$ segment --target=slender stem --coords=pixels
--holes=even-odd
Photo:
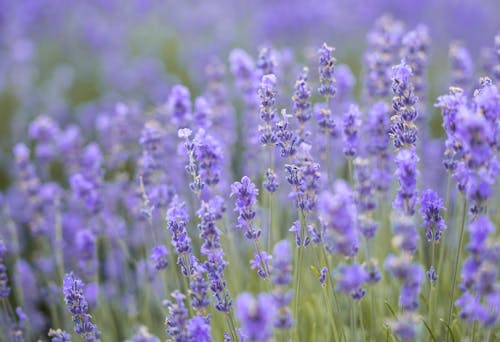
[[[360,300],[357,304],[358,304],[358,310],[360,326],[360,331],[362,339],[363,340],[364,340],[363,336],[365,332],[364,321],[363,322],[362,305]]]
[[[453,271],[452,284],[450,294],[449,312],[447,322],[449,326],[451,322],[452,313],[454,305],[454,292],[456,284],[457,277],[458,271],[458,266],[461,256],[463,240],[464,235],[464,231],[467,208],[467,201],[465,197],[464,197],[462,213],[462,216],[460,232],[458,248],[456,255]],[[447,337],[446,341],[450,340],[449,339],[449,332],[447,332]]]
[[[354,304],[351,300],[350,311],[350,337],[349,337],[351,341],[355,341],[355,321]]]
[[[304,246],[297,246],[297,265],[295,268],[295,272],[294,287],[296,291],[294,298],[294,312],[296,319],[295,328],[296,340],[299,340],[299,334],[298,336],[299,326],[299,304],[301,296],[301,280],[300,273],[302,269],[303,257],[303,252]],[[302,209],[299,211],[300,223],[300,231],[299,233],[301,237],[302,244],[304,240],[303,237],[303,231],[305,228],[305,215]]]
[[[327,174],[328,185],[331,186],[332,182],[330,159],[330,151],[331,147],[330,146],[331,144],[330,139],[330,135],[329,131],[327,131],[325,136],[326,140],[326,154],[325,158]]]
[[[353,185],[354,185],[354,176],[353,172],[354,172],[353,164],[353,160],[350,156],[347,161],[348,173],[348,179],[350,184]]]
[[[229,327],[230,332],[231,336],[231,341],[239,341],[238,335],[236,330],[233,317],[232,312],[228,312],[230,313],[226,313],[226,320]]]

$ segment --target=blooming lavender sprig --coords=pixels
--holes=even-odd
[[[323,226],[323,239],[326,250],[330,253],[339,253],[347,257],[352,257],[357,253],[360,244],[358,236],[357,223],[357,213],[352,192],[348,184],[341,180],[336,180],[333,186],[333,193],[327,190],[321,194],[318,205],[319,216]]]
[[[498,299],[500,292],[498,288],[498,273],[497,266],[500,259],[498,255],[498,244],[493,243],[489,238],[494,231],[494,226],[487,216],[481,214],[470,223],[468,228],[470,235],[470,241],[468,246],[469,256],[465,262],[462,269],[462,280],[459,287],[464,291],[460,298],[454,304],[460,308],[459,317],[469,322],[478,321],[487,327],[494,326],[498,320],[500,313],[500,307]]]
[[[232,303],[226,285],[227,285],[224,274],[227,262],[224,258],[225,255],[220,243],[220,231],[216,225],[216,220],[221,218],[223,209],[218,202],[218,198],[214,197],[208,202],[202,201],[201,208],[196,212],[201,221],[198,227],[200,233],[200,237],[203,241],[201,248],[201,253],[207,257],[204,267],[207,273],[210,284],[210,288],[216,300],[215,307],[218,311],[229,313],[232,307]]]
[[[390,140],[387,133],[390,128],[390,123],[389,116],[390,111],[385,102],[379,101],[372,106],[366,118],[366,124],[364,127],[364,134],[369,137],[366,143],[366,152],[371,158],[372,172],[371,181],[376,191],[380,193],[385,193],[389,188],[391,179],[390,174],[390,161],[389,146]]]
[[[159,271],[168,267],[168,262],[169,252],[167,246],[163,245],[157,245],[152,249],[151,253],[150,258],[156,270]]]
[[[363,283],[368,282],[369,278],[369,275],[365,268],[358,263],[355,263],[351,265],[344,265],[339,268],[336,273],[337,283],[336,288],[340,291],[348,294],[354,299],[359,301],[363,298],[366,292],[362,287]]]
[[[407,255],[403,255],[399,256],[389,255],[386,260],[385,265],[386,270],[394,277],[399,280],[402,284],[401,290],[399,298],[399,303],[404,310],[414,311],[418,308],[420,288],[424,278],[424,272],[421,265],[411,262],[411,258]]]
[[[395,114],[390,118],[393,122],[389,133],[393,140],[394,146],[398,149],[415,147],[417,136],[417,129],[414,122],[417,118],[418,114],[416,107],[418,99],[415,95],[413,86],[409,79],[413,74],[410,67],[403,61],[398,65],[393,68],[393,76],[392,91],[394,95],[392,102],[392,107]]]
[[[178,263],[184,275],[188,275],[190,257],[192,248],[191,245],[191,240],[186,229],[189,219],[189,218],[185,203],[180,201],[178,196],[175,195],[166,214],[167,228],[171,234],[171,242],[176,254],[178,255]]]
[[[401,57],[405,59],[412,71],[412,81],[414,85],[414,90],[417,96],[421,99],[422,103],[425,96],[425,73],[428,60],[428,54],[430,43],[430,38],[427,26],[420,24],[414,29],[405,34],[402,39],[402,46]]]
[[[369,33],[367,37],[369,48],[364,58],[367,71],[364,89],[370,102],[379,99],[383,99],[388,96],[391,82],[391,77],[390,70],[392,65],[397,62],[402,39],[404,32],[404,26],[402,22],[395,20],[391,16],[384,15],[377,20],[373,28]]]
[[[285,169],[287,173],[287,182],[295,188],[291,195],[295,199],[296,205],[306,216],[316,208],[317,196],[318,196],[320,179],[320,165],[314,159],[311,154],[311,146],[305,143],[301,143],[297,152],[294,164],[285,164]]]
[[[272,329],[275,318],[276,310],[272,297],[264,293],[259,294],[256,298],[247,292],[240,294],[236,300],[236,305],[235,309],[236,315],[240,322],[243,336],[250,341],[261,342],[269,341],[272,336]]]
[[[441,211],[445,210],[443,201],[436,192],[430,189],[426,189],[428,190],[423,191],[421,197],[421,204],[420,213],[424,222],[425,227],[426,231],[425,235],[428,241],[439,241],[441,237],[443,231],[447,229],[445,222],[441,215]]]
[[[265,75],[272,74],[274,74],[275,70],[276,64],[275,56],[273,54],[273,50],[269,47],[264,47],[259,50],[259,52],[258,57],[256,63],[256,67],[261,77]]]
[[[292,97],[293,105],[293,114],[299,123],[299,127],[297,130],[297,134],[302,142],[306,139],[305,125],[310,119],[312,114],[311,101],[311,87],[307,84],[308,78],[309,69],[305,66],[297,79],[294,86],[294,92]]]
[[[270,193],[273,193],[277,191],[279,187],[279,182],[276,174],[272,169],[268,168],[266,171],[265,175],[265,179],[263,183],[264,188]]]
[[[169,335],[177,342],[189,342],[189,336],[187,330],[187,326],[189,318],[188,311],[184,303],[185,295],[176,290],[171,295],[175,301],[169,301],[166,303],[168,308],[168,314],[165,323],[167,327],[166,332]]]
[[[242,229],[246,238],[249,240],[253,241],[256,255],[255,265],[258,269],[258,273],[261,277],[265,278],[269,277],[269,273],[266,256],[260,249],[258,241],[262,232],[260,229],[256,229],[254,225],[255,212],[254,207],[257,201],[257,196],[259,192],[254,183],[245,175],[241,180],[241,182],[234,182],[231,186],[231,192],[230,196],[236,196],[235,209],[238,213],[238,228]]]
[[[438,102],[434,105],[441,109],[443,118],[443,127],[446,133],[447,138],[445,142],[445,151],[443,164],[447,171],[452,172],[456,171],[458,159],[461,159],[462,149],[461,143],[456,135],[457,127],[457,115],[460,107],[467,105],[467,99],[462,89],[461,88],[451,87],[449,93],[449,94],[438,97]]]
[[[322,46],[318,51],[319,64],[320,86],[318,90],[320,94],[328,98],[333,97],[336,92],[336,83],[334,75],[335,66],[336,60],[332,53],[336,50],[334,48],[329,46],[324,42]]]
[[[414,150],[410,149],[411,150],[400,150],[396,156],[395,162],[397,168],[395,174],[398,180],[399,186],[396,198],[394,199],[393,206],[405,214],[411,216],[415,213],[415,209],[417,202],[418,195],[417,186],[417,177],[419,173],[417,168],[418,158]]]
[[[276,76],[273,74],[267,74],[262,77],[258,90],[258,94],[261,100],[261,103],[259,109],[260,118],[265,124],[260,126],[259,125],[260,141],[263,146],[273,146],[277,143],[277,138],[273,129],[276,119],[276,110],[275,105],[277,92],[276,87]]]
[[[349,109],[343,116],[343,138],[344,146],[343,150],[344,154],[348,157],[354,157],[358,152],[358,142],[359,138],[358,133],[361,128],[361,113],[358,106],[354,105],[350,105]]]
[[[182,85],[174,85],[172,88],[168,98],[167,105],[167,110],[170,116],[171,121],[178,129],[188,127],[191,120],[192,112],[192,106],[190,98],[190,92],[188,88]]]
[[[450,44],[449,53],[449,57],[451,65],[451,85],[465,89],[472,81],[474,70],[474,63],[469,51],[461,42],[455,41]]]
[[[11,288],[8,285],[8,281],[7,268],[5,262],[5,258],[7,251],[7,249],[3,240],[4,239],[0,239],[0,300],[5,299],[9,296]]]
[[[274,327],[280,329],[290,329],[294,323],[289,307],[293,294],[292,290],[287,291],[287,287],[292,283],[292,257],[291,248],[289,242],[285,240],[283,240],[275,244],[273,251],[272,268],[271,276],[272,284],[276,287],[272,292],[272,296],[277,308],[277,315],[274,323]]]
[[[206,279],[205,275],[207,271],[204,265],[199,263],[195,256],[191,256],[190,269],[191,267],[189,278],[190,282],[189,282],[191,302],[192,307],[196,309],[198,312],[202,312],[210,303],[210,302],[207,296],[209,285]]]
[[[73,321],[75,324],[74,332],[83,337],[87,342],[98,341],[101,335],[97,328],[97,326],[91,322],[91,316],[88,312],[89,310],[89,306],[84,294],[84,284],[82,280],[75,276],[73,272],[71,272],[64,277],[63,292],[68,309],[71,312]]]
[[[372,177],[372,168],[368,159],[359,157],[354,159],[354,161],[355,201],[359,215],[358,217],[359,229],[366,239],[370,239],[374,237],[378,226],[377,222],[373,218],[373,212],[376,207],[374,182]]]

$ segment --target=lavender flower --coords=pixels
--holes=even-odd
[[[358,133],[361,127],[361,112],[359,111],[359,107],[355,105],[351,105],[348,111],[344,114],[343,119],[343,128],[344,154],[348,157],[352,157],[357,154],[358,146],[358,139],[359,141]]]
[[[445,210],[443,201],[439,197],[437,193],[430,189],[423,191],[421,198],[421,206],[420,213],[424,222],[426,228],[426,232],[425,237],[430,241],[439,241],[442,235],[442,231],[447,229],[446,225],[442,217],[440,211]]]
[[[190,290],[191,304],[194,309],[200,310],[206,307],[210,304],[207,294],[209,285],[205,277],[206,271],[205,267],[201,264],[197,262],[199,261],[193,256],[192,256],[190,264],[191,269],[189,277],[190,281]]]
[[[259,126],[260,140],[261,144],[265,146],[272,146],[276,144],[277,139],[273,130],[274,122],[275,124],[276,111],[275,104],[277,92],[276,87],[276,76],[273,74],[269,74],[262,77],[258,91],[261,102],[259,109],[260,116],[265,125]]]
[[[393,122],[389,132],[393,140],[394,145],[397,149],[414,147],[417,139],[417,129],[414,123],[418,115],[417,109],[415,107],[418,99],[414,94],[414,89],[410,79],[413,74],[409,66],[403,61],[398,65],[393,68],[393,76],[392,91],[394,95],[392,102],[392,106],[394,114],[392,118]]]
[[[231,197],[236,195],[235,209],[238,213],[238,227],[244,231],[246,237],[251,240],[257,239],[261,235],[261,231],[255,229],[253,222],[255,215],[254,207],[256,203],[259,192],[254,183],[245,175],[241,180],[241,182],[234,182],[231,186]]]
[[[417,332],[418,322],[417,317],[412,313],[407,313],[403,314],[397,318],[393,320],[389,320],[387,323],[397,337],[404,341],[409,341],[413,340],[416,336]]]
[[[151,259],[156,270],[161,270],[167,268],[168,264],[169,251],[168,250],[167,246],[163,245],[156,245],[152,250],[150,258]]]
[[[210,325],[210,317],[195,316],[188,321],[187,326],[187,332],[189,337],[188,341],[193,342],[211,342],[212,340],[210,333],[211,328]]]
[[[100,340],[100,333],[98,330],[96,325],[91,322],[91,316],[88,312],[89,310],[89,306],[84,294],[84,283],[71,272],[64,277],[63,289],[63,293],[65,297],[65,302],[68,306],[68,310],[72,313],[75,325],[74,332],[81,336],[88,342]]]
[[[405,310],[414,311],[418,308],[420,288],[424,278],[424,272],[421,266],[417,263],[411,263],[410,258],[404,255],[399,257],[393,255],[389,255],[386,260],[385,267],[391,275],[402,282],[401,292],[399,298],[399,303]]]
[[[402,23],[389,16],[382,16],[376,22],[373,29],[369,33],[367,38],[369,46],[369,50],[365,55],[365,63],[367,70],[367,74],[365,88],[368,98],[373,100],[387,97],[390,87],[391,80],[390,75],[390,69],[393,64],[397,62],[397,58],[399,58],[399,51],[404,31],[404,27]]]
[[[456,87],[465,88],[471,83],[474,71],[474,64],[470,53],[461,42],[454,41],[450,45],[449,52],[449,56],[451,64],[451,84]]]
[[[174,291],[171,295],[174,299],[174,301],[168,301],[167,304],[168,310],[169,312],[167,317],[165,323],[167,327],[166,332],[169,335],[177,342],[188,342],[189,340],[187,328],[188,322],[188,311],[183,301],[185,297],[183,294],[178,291]]]
[[[415,212],[415,208],[417,201],[417,181],[418,171],[417,169],[418,157],[413,149],[399,151],[395,160],[397,168],[395,174],[398,180],[400,188],[398,190],[397,196],[393,203],[394,207],[400,210],[407,215],[413,215]]]
[[[318,208],[320,219],[323,225],[323,236],[325,247],[329,253],[339,253],[347,257],[353,257],[357,252],[359,248],[359,241],[356,222],[357,220],[357,213],[352,192],[347,183],[341,180],[336,180],[333,186],[334,192],[324,191],[321,195],[319,201]]]
[[[7,268],[5,262],[5,258],[7,251],[4,241],[0,238],[0,300],[8,297],[10,293],[10,288],[8,285],[8,281]]]
[[[334,76],[334,71],[336,60],[333,55],[334,49],[325,43],[324,43],[320,49],[318,50],[319,64],[320,84],[319,93],[327,98],[333,97],[336,92],[336,82]]]
[[[430,44],[430,39],[427,26],[423,25],[419,25],[413,30],[408,32],[402,39],[402,48],[401,57],[405,59],[412,71],[412,79],[415,92],[420,99],[424,99],[425,91],[425,71],[428,61],[428,52]]]
[[[361,300],[365,295],[365,291],[362,287],[363,283],[367,282],[369,279],[369,274],[360,264],[354,263],[355,264],[341,266],[338,271],[336,276],[337,280],[337,289],[342,292],[349,294],[353,299],[357,300]]]
[[[291,312],[289,308],[293,293],[292,290],[287,291],[287,287],[292,283],[292,254],[290,245],[288,241],[282,240],[274,245],[273,254],[272,271],[271,273],[272,283],[275,287],[271,294],[275,303],[277,311],[276,317],[274,323],[274,327],[281,329],[288,329],[292,327],[294,323]]]
[[[242,293],[236,300],[236,309],[235,307],[236,316],[240,322],[243,335],[250,341],[269,341],[272,336],[272,328],[276,313],[276,309],[273,300],[269,295],[262,293],[255,298],[250,293]]]
[[[263,183],[263,185],[265,188],[269,193],[273,193],[277,191],[279,186],[279,183],[277,177],[275,173],[272,169],[268,168],[266,171],[265,175],[265,179]]]
[[[258,58],[256,64],[257,70],[259,70],[261,76],[267,75],[272,73],[273,75],[276,64],[275,56],[273,56],[273,51],[268,47],[264,47],[259,50],[259,53]]]
[[[193,119],[197,127],[206,129],[212,125],[211,119],[212,113],[212,109],[208,101],[205,97],[200,96],[195,99],[195,107],[193,115]]]
[[[172,123],[178,128],[182,128],[187,127],[189,122],[191,119],[191,113],[192,107],[190,97],[190,93],[188,88],[182,85],[174,85],[172,88],[168,98],[167,105],[167,109],[170,115]]]
[[[294,86],[294,93],[292,97],[293,105],[293,113],[295,117],[298,121],[300,126],[299,128],[298,135],[302,137],[302,141],[304,138],[304,125],[310,120],[311,116],[311,87],[307,84],[308,76],[308,68],[304,67]]]

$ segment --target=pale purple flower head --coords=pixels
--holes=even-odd
[[[245,292],[238,296],[236,300],[235,311],[237,317],[241,324],[242,334],[251,341],[262,342],[269,341],[272,336],[272,330],[276,309],[272,297],[264,293],[262,293],[255,297],[250,294]]]
[[[336,93],[336,81],[334,75],[336,60],[333,54],[335,48],[328,46],[325,42],[318,51],[319,66],[320,82],[320,86],[318,90],[320,94],[326,97],[333,97]]]
[[[441,237],[443,229],[446,230],[446,225],[441,215],[441,211],[445,210],[443,201],[434,190],[429,189],[424,191],[421,195],[421,204],[420,213],[424,222],[426,229],[426,238],[430,241],[439,241]]]
[[[188,88],[182,85],[174,85],[172,88],[168,98],[167,105],[167,109],[170,115],[172,123],[179,128],[187,127],[191,119],[192,112],[192,106],[190,96],[190,92]]]
[[[349,294],[353,299],[358,300],[362,299],[365,294],[365,290],[363,290],[362,285],[369,280],[369,274],[359,263],[355,263],[351,265],[344,265],[339,268],[336,275],[337,281],[337,289],[342,292]]]
[[[339,253],[348,257],[353,257],[357,252],[359,248],[359,239],[357,229],[357,213],[352,192],[347,183],[341,180],[337,180],[333,186],[334,192],[326,191],[321,194],[318,204],[318,208],[320,219],[323,225],[323,235],[325,247],[329,253]]]

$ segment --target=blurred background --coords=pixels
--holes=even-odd
[[[430,101],[447,90],[448,44],[455,39],[463,41],[480,67],[482,47],[492,47],[494,34],[500,29],[500,0],[383,0],[379,1],[357,0],[302,0],[204,1],[195,0],[173,1],[145,0],[26,0],[22,1],[0,0],[0,191],[9,186],[11,175],[11,150],[14,143],[26,140],[28,122],[42,113],[52,116],[63,126],[76,121],[84,129],[93,130],[95,114],[114,107],[116,102],[137,105],[145,110],[164,103],[173,84],[181,83],[189,87],[193,98],[203,90],[205,80],[204,67],[214,55],[226,62],[230,50],[237,47],[245,49],[255,57],[259,46],[265,44],[281,51],[283,55],[305,63],[316,60],[314,55],[322,42],[335,46],[339,62],[349,65],[358,79],[362,69],[362,53],[366,46],[366,33],[381,14],[388,13],[403,21],[410,29],[419,23],[428,25],[432,40],[430,64]],[[360,94],[360,81],[356,91]]]

